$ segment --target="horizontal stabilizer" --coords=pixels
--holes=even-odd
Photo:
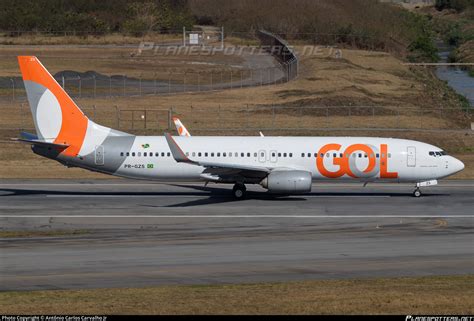
[[[69,147],[69,145],[52,143],[47,142],[39,140],[37,136],[33,134],[25,132],[20,133],[21,138],[12,138],[11,140],[40,146],[47,147],[53,147],[57,149],[61,149],[63,150]]]

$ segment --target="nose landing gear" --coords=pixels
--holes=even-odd
[[[416,197],[421,197],[422,195],[421,190],[420,192],[420,187],[424,187],[433,186],[438,184],[437,180],[432,180],[428,181],[424,181],[416,183],[415,189],[413,193],[413,196]]]
[[[241,183],[238,183],[234,185],[233,190],[233,194],[234,198],[238,199],[242,199],[245,195],[246,191],[246,189],[245,185]]]
[[[416,186],[416,188],[413,193],[413,196],[418,198],[419,197],[423,196],[422,195],[421,191],[418,186],[417,188]]]

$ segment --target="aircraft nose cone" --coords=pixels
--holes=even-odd
[[[463,170],[465,167],[464,163],[461,161],[455,158],[453,158],[452,167],[453,173],[456,173]]]

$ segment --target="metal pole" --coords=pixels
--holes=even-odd
[[[111,99],[112,95],[112,76],[109,76],[109,96]]]
[[[154,74],[154,93],[156,96],[157,92],[157,78],[156,80],[157,76],[155,72]]]
[[[201,91],[200,86],[200,74],[201,73],[197,72],[198,87],[198,91]]]
[[[12,100],[15,101],[15,86],[14,81],[11,77],[10,80],[12,84]]]
[[[224,26],[222,26],[221,29],[221,49],[224,50]]]
[[[211,90],[213,90],[213,73],[211,70],[210,77],[211,77],[210,80],[211,86]]]
[[[145,109],[144,112],[144,128],[147,129],[147,109]]]
[[[231,69],[230,74],[230,81],[231,89],[233,89],[233,84],[232,81],[233,83],[232,71]]]
[[[125,96],[125,92],[126,82],[126,76],[124,73],[123,78],[123,96]]]
[[[186,45],[186,30],[184,25],[183,27],[183,47],[187,46]]]
[[[143,95],[142,94],[142,73],[140,73],[139,78],[139,96]]]
[[[168,130],[171,130],[172,126],[172,119],[173,111],[173,107],[171,107],[168,111]]]
[[[183,92],[186,92],[186,72],[184,72],[183,79]]]
[[[79,80],[79,96],[81,99],[82,95],[82,80],[80,76],[78,76]]]
[[[243,86],[243,78],[242,71],[240,71],[240,88],[244,87]]]
[[[170,95],[171,91],[171,72],[169,73],[168,82],[168,92]]]
[[[118,108],[118,105],[113,106],[115,107],[116,113],[116,124],[118,129],[120,129],[120,112]]]

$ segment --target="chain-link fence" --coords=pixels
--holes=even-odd
[[[230,70],[195,72],[172,72],[168,73],[160,72],[155,73],[145,72],[138,76],[130,76],[126,74],[116,75],[106,75],[94,72],[81,73],[77,72],[62,72],[53,76],[56,80],[68,93],[72,98],[108,98],[124,96],[135,96],[168,94],[187,93],[242,88],[246,87],[279,84],[286,81],[286,76],[280,67],[270,67],[254,69]],[[0,100],[7,101],[21,101],[26,99],[26,94],[23,82],[20,77],[0,77]]]
[[[260,40],[262,45],[271,55],[277,59],[282,66],[285,74],[285,80],[289,81],[297,77],[298,73],[298,59],[294,51],[288,43],[280,37],[276,35],[265,30],[258,30],[257,35]]]
[[[469,129],[472,121],[472,111],[468,109],[425,109],[409,107],[385,106],[319,106],[301,107],[275,106],[185,106],[162,108],[133,108],[119,105],[105,106],[88,105],[82,108],[89,117],[99,124],[117,129],[134,133],[160,134],[164,131],[174,131],[173,116],[178,116],[191,132],[215,134],[230,132],[234,134],[243,133],[251,131],[292,132],[307,132],[323,130],[366,129],[395,130],[464,130]],[[1,111],[4,116],[0,121],[0,129],[21,130],[34,128],[28,104],[24,103],[17,103]]]

